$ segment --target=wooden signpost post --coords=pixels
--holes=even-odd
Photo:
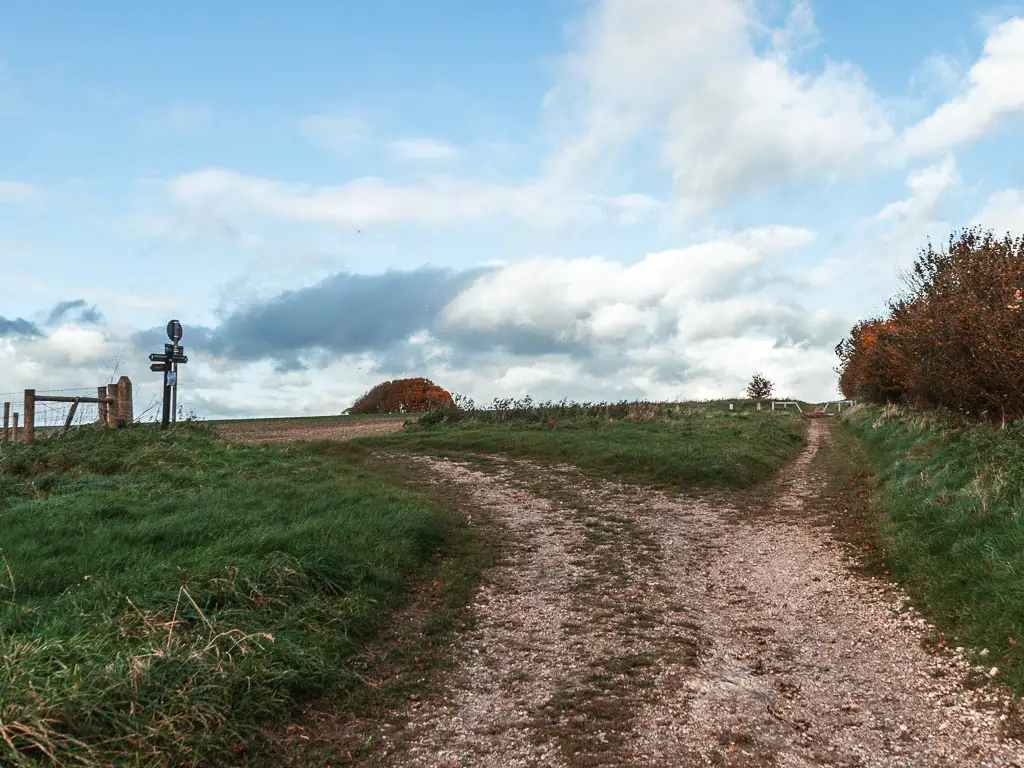
[[[177,320],[171,320],[167,326],[167,334],[172,343],[164,345],[164,353],[150,353],[151,371],[163,373],[163,406],[161,424],[162,428],[166,428],[170,422],[172,406],[172,396],[176,409],[177,365],[188,363],[188,358],[184,354],[184,348],[177,343],[182,339],[183,331],[181,323]]]

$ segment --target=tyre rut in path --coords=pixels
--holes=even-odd
[[[527,462],[496,461],[496,471],[483,472],[461,463],[426,459],[437,482],[457,483],[470,492],[474,506],[501,526],[500,558],[471,604],[472,626],[456,639],[456,662],[440,692],[403,713],[404,725],[383,735],[383,748],[370,760],[378,764],[420,766],[916,766],[1024,766],[1022,743],[1001,736],[1009,699],[960,653],[926,651],[921,642],[929,628],[891,585],[853,574],[845,550],[804,509],[823,485],[814,453],[829,446],[829,422],[811,420],[805,450],[778,478],[762,505],[709,496],[683,499],[641,487],[587,479],[570,467],[542,468]]]

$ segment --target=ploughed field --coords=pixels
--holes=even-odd
[[[357,417],[339,416],[333,417],[290,418],[226,421],[212,423],[220,435],[229,440],[251,443],[274,443],[309,440],[348,440],[353,438],[387,434],[401,430],[403,425],[411,416],[405,415],[395,416]]]

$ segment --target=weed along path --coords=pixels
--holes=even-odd
[[[829,421],[811,420],[805,449],[761,496],[708,494],[680,497],[633,485],[588,479],[571,467],[545,467],[497,458],[485,466],[424,458],[437,482],[456,484],[499,531],[499,558],[470,605],[471,623],[454,641],[454,660],[434,694],[418,697],[385,729],[368,764],[422,766],[1024,766],[1024,746],[1008,736],[1008,699],[989,679],[989,669],[953,651],[931,650],[923,642],[930,630],[894,587],[856,573],[846,551],[815,512],[828,466],[814,455],[832,449]]]

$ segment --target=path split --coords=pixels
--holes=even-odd
[[[830,446],[830,423],[812,419],[804,452],[779,475],[762,503],[730,497],[679,498],[637,486],[586,479],[571,467],[542,468],[525,462],[497,461],[492,472],[455,462],[426,459],[437,482],[458,484],[501,531],[500,558],[473,600],[471,626],[457,638],[455,666],[446,672],[444,689],[407,710],[370,761],[385,765],[443,766],[1024,766],[1022,743],[1006,737],[1007,697],[987,680],[990,670],[955,652],[927,650],[921,643],[930,629],[893,586],[855,574],[845,550],[810,511],[823,483],[815,453]]]

